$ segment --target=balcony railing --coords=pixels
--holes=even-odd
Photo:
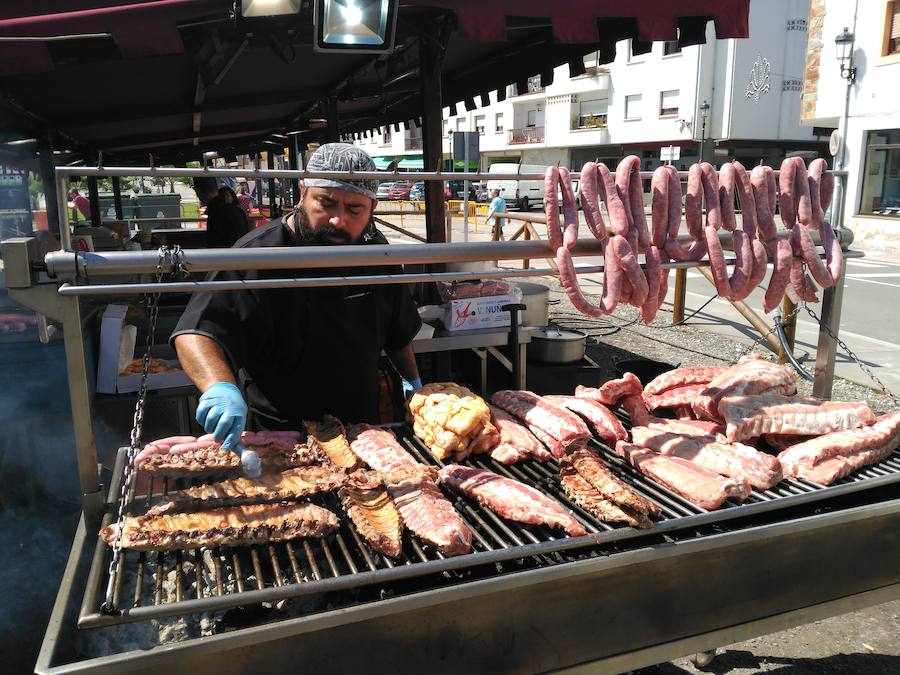
[[[521,144],[527,144],[540,143],[544,142],[544,127],[535,127],[515,128],[508,131],[508,145]]]
[[[603,129],[607,128],[607,116],[606,112],[601,114],[590,114],[577,116],[572,119],[572,130],[593,129]]]

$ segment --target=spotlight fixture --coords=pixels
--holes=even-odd
[[[397,16],[397,0],[315,0],[314,22],[315,34],[314,51],[323,52],[387,53],[393,51]]]
[[[299,14],[303,0],[235,0],[233,13],[237,29],[244,33],[265,32],[267,33],[279,27],[295,28],[299,22]]]

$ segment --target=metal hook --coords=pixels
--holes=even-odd
[[[151,153],[149,153],[150,167],[150,171],[154,171],[156,167],[155,166],[154,155]]]
[[[99,149],[98,153],[97,168],[102,170],[103,168],[103,151]]]

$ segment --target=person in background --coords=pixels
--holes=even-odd
[[[83,216],[85,220],[91,220],[91,209],[89,200],[79,193],[78,189],[70,189],[69,198],[73,205]]]
[[[422,324],[411,295],[405,284],[327,286],[194,293],[171,338],[183,368],[202,394],[197,407],[197,421],[227,448],[239,451],[246,473],[253,464],[252,454],[241,451],[240,439],[245,427],[255,431],[300,429],[304,419],[317,420],[330,413],[346,424],[359,422],[380,423],[381,354],[383,350],[402,378],[404,390],[414,391],[422,386],[411,342]],[[373,222],[378,181],[369,179],[307,178],[301,185],[300,201],[296,209],[251,231],[234,246],[243,249],[302,246],[383,245],[389,243]],[[374,162],[363,150],[345,143],[331,143],[320,146],[310,157],[306,168],[315,171],[375,171]],[[212,273],[207,280],[234,280],[397,273],[394,266],[362,266],[354,268],[231,271]]]
[[[206,210],[207,220],[207,248],[223,248],[232,246],[250,230],[246,213],[239,207],[237,196],[230,187],[222,186],[215,197],[209,203]]]
[[[499,189],[493,189],[490,194],[491,200],[488,213],[485,219],[487,223],[493,218],[494,220],[493,233],[493,239],[499,241],[504,240],[503,233],[503,227],[507,219],[496,214],[502,214],[506,212],[506,202],[500,195]]]
[[[244,185],[240,185],[237,190],[237,203],[244,212],[249,215],[253,207],[253,199],[248,193],[247,187]]]

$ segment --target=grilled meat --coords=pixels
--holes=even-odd
[[[644,427],[637,426],[630,429],[633,443],[664,455],[683,458],[722,475],[738,479],[746,479],[754,487],[765,490],[771,488],[783,478],[782,468],[778,459],[744,444],[719,442],[716,436],[692,433],[688,434],[672,432],[664,428]]]
[[[527,458],[532,457],[540,461],[547,461],[553,456],[529,429],[503,410],[493,405],[489,405],[492,423],[499,431],[501,438],[500,444],[490,451],[491,458],[503,464],[511,464]]]
[[[372,469],[381,472],[388,472],[402,468],[416,468],[420,464],[401,446],[392,432],[386,429],[380,429],[364,424],[351,426],[348,435],[352,452]]]
[[[576,397],[594,400],[605,405],[616,405],[623,397],[631,395],[641,395],[643,388],[637,376],[630,372],[626,372],[622,378],[607,381],[598,388],[587,387],[580,385],[576,388]]]
[[[627,512],[633,512],[648,516],[658,517],[661,512],[657,506],[642,496],[616,476],[601,458],[596,451],[590,448],[583,448],[575,451],[562,460],[560,471],[569,466],[573,469],[604,499],[620,506]]]
[[[607,523],[623,523],[639,529],[648,529],[652,527],[652,522],[645,514],[616,503],[605,498],[569,464],[560,466],[561,484],[566,494],[577,504],[594,515],[600,520]]]
[[[644,401],[650,411],[656,411],[663,408],[678,408],[684,406],[690,406],[695,397],[708,386],[705,384],[695,384],[678,386],[667,390],[657,395],[644,395]]]
[[[555,456],[560,457],[575,448],[584,447],[591,436],[586,424],[576,415],[570,411],[542,400],[540,396],[528,391],[504,390],[493,393],[492,403],[526,423],[534,435],[545,444]]]
[[[427,384],[411,397],[408,404],[409,411],[413,418],[414,431],[434,456],[441,460],[462,460],[470,454],[477,454],[489,451],[500,443],[500,435],[491,422],[490,412],[484,400],[465,387],[451,382]]]
[[[584,397],[551,395],[542,397],[547,402],[567,409],[579,415],[588,421],[602,440],[610,446],[614,446],[615,442],[627,439],[627,433],[618,418],[603,404],[598,401]]]
[[[707,387],[697,395],[691,403],[692,408],[699,418],[717,421],[722,419],[718,407],[721,400],[728,396],[767,394],[771,393],[789,395],[796,392],[796,375],[791,368],[767,361],[756,355],[748,355],[740,359],[738,363],[721,373],[708,383]]]
[[[330,415],[325,415],[322,422],[304,421],[303,423],[309,435],[307,443],[309,447],[314,449],[336,466],[347,471],[353,471],[360,467],[361,463],[359,459],[351,450],[345,432],[343,424],[336,418]]]
[[[750,486],[747,479],[725,478],[688,460],[678,457],[662,455],[636,445],[619,441],[616,446],[616,452],[645,475],[702,508],[711,510],[719,508],[729,498],[744,499],[750,494]]]
[[[451,556],[470,553],[472,544],[472,532],[434,483],[432,467],[412,468],[394,470],[383,475],[389,493],[407,528],[419,538],[433,545],[445,555]]]
[[[399,512],[381,481],[364,476],[360,472],[350,476],[339,493],[345,509],[357,531],[374,549],[390,557],[397,558],[402,554],[402,541],[403,523]]]
[[[157,515],[178,511],[211,509],[222,506],[295,500],[318,493],[337,490],[345,478],[345,474],[331,467],[311,466],[291,469],[281,473],[268,473],[256,478],[238,478],[210,484],[195,486],[169,494],[164,502],[156,505],[148,511],[148,515]]]
[[[481,504],[507,519],[523,523],[561,528],[572,536],[581,536],[587,534],[586,529],[563,507],[536,489],[518,481],[500,476],[492,472],[466,466],[450,464],[444,467],[439,474],[441,482],[456,491],[471,497]]]
[[[645,397],[657,395],[674,388],[689,385],[709,383],[713,379],[727,370],[729,366],[691,366],[676,369],[663,373],[655,378],[644,387],[643,393]]]
[[[875,422],[875,416],[866,402],[840,402],[767,394],[763,395],[725,397],[719,404],[719,410],[727,423],[726,436],[731,441],[740,441],[765,434],[788,434],[816,436],[837,431],[870,425]]]
[[[209,511],[160,515],[130,516],[124,520],[121,541],[122,548],[138,550],[164,550],[216,546],[245,546],[277,542],[304,537],[320,537],[339,528],[339,519],[334,513],[313,504],[289,504],[265,504],[229,507]],[[117,525],[111,525],[102,529],[100,535],[111,546],[116,537]]]

